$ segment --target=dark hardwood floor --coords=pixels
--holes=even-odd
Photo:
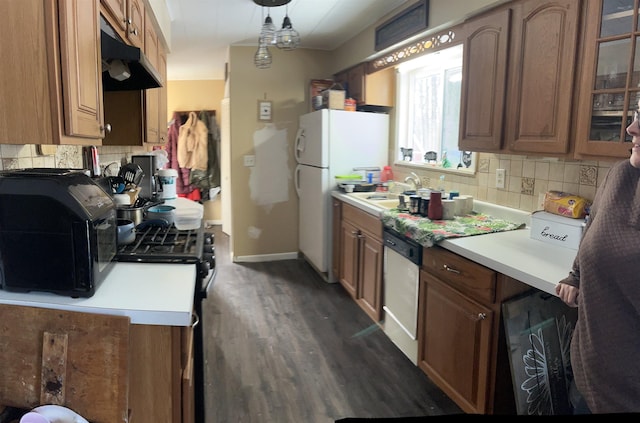
[[[351,299],[341,285],[326,283],[303,259],[257,263],[232,263],[229,257],[228,239],[219,226],[214,226],[217,269],[216,281],[203,305],[204,322],[206,423],[244,422],[279,422],[329,423],[347,417],[363,418],[461,414],[461,410],[441,391],[401,352]]]

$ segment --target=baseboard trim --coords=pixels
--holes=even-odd
[[[292,252],[290,253],[267,254],[265,255],[241,256],[237,256],[233,258],[233,262],[260,262],[277,261],[284,260],[299,259],[299,256],[297,252]]]

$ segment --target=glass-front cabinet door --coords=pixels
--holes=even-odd
[[[579,100],[577,104],[578,118],[576,124],[576,156],[580,158],[595,156],[618,158],[628,157],[631,138],[626,132],[626,128],[632,120],[640,98],[640,43],[639,0],[590,0],[584,3],[587,8],[582,66]]]

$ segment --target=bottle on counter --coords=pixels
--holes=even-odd
[[[394,178],[393,173],[391,166],[388,165],[383,167],[383,170],[381,174],[381,182],[386,182],[393,181]]]
[[[430,194],[430,200],[428,206],[428,218],[431,220],[438,220],[442,219],[443,210],[442,201],[442,193],[439,191],[432,191]]]

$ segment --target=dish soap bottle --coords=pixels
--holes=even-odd
[[[386,182],[393,181],[394,177],[393,176],[393,172],[391,168],[391,166],[387,165],[383,167],[383,170],[381,176],[381,182]]]
[[[393,173],[390,165],[383,166],[383,170],[380,175],[380,182],[378,191],[383,192],[388,192],[392,186],[393,180]]]

